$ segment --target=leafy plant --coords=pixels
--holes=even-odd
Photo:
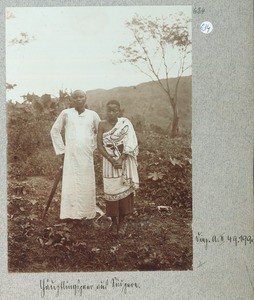
[[[165,174],[160,172],[153,172],[148,174],[148,178],[154,180],[152,181],[157,181],[163,179],[163,178]]]

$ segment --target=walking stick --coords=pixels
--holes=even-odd
[[[42,220],[44,219],[51,203],[56,190],[58,184],[62,177],[63,167],[62,165],[61,167],[60,167],[55,179],[51,192],[48,199],[46,207],[42,216]]]

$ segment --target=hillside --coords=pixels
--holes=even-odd
[[[119,87],[108,90],[104,90],[102,89],[87,91],[88,101],[89,108],[96,110],[103,118],[105,115],[105,106],[108,101],[114,99],[119,101],[124,111],[124,115],[129,118],[138,120],[159,126],[164,129],[167,129],[170,123],[171,115],[171,108],[165,92],[154,82],[146,82],[148,83],[143,83],[136,86],[126,87]],[[191,108],[192,86],[192,76],[182,77],[179,86],[179,91],[178,95],[179,99],[179,106],[180,128],[190,131],[191,127]],[[169,84],[172,88],[175,86],[176,78],[169,79]]]

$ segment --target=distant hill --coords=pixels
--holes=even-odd
[[[155,82],[146,82],[136,86],[126,87],[119,87],[108,90],[99,89],[95,90],[87,91],[88,103],[89,108],[96,110],[102,118],[105,118],[106,104],[108,101],[114,99],[119,101],[126,117],[158,126],[166,130],[170,124],[172,115],[171,108],[167,95]],[[191,120],[192,114],[191,110],[192,92],[192,76],[187,76],[181,78],[178,91],[178,106],[180,121],[179,126],[187,131],[191,130]],[[175,88],[176,78],[171,78],[169,82],[170,87]]]

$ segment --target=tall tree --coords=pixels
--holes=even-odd
[[[186,65],[188,56],[191,52],[190,48],[191,44],[189,27],[190,19],[182,13],[177,14],[179,15],[171,15],[167,18],[161,18],[143,17],[135,15],[130,22],[125,22],[126,26],[131,32],[133,39],[127,46],[120,45],[118,48],[118,53],[121,57],[115,62],[120,63],[129,63],[137,68],[138,70],[146,75],[162,89],[167,95],[173,114],[171,129],[171,136],[175,137],[178,132],[179,121],[178,110],[178,90],[180,81],[183,74],[191,65]],[[169,80],[173,66],[178,66],[178,71],[176,83],[172,89],[169,84]],[[172,49],[178,49],[178,59],[172,59]]]

